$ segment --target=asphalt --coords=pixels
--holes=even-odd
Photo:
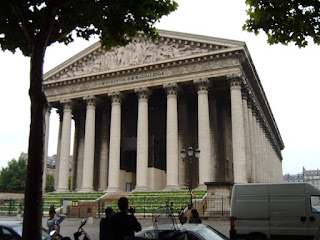
[[[74,232],[76,232],[81,223],[81,219],[77,218],[66,218],[61,224],[61,236],[68,236],[72,239],[74,239],[73,236]],[[99,228],[100,218],[91,218],[87,223],[83,228],[88,234],[92,240],[99,240],[99,232],[100,232]],[[227,236],[229,236],[229,221],[222,220],[203,220],[203,223],[211,226]],[[143,229],[150,226],[153,226],[152,218],[139,218],[138,216],[138,220],[141,224]],[[10,221],[17,220],[17,216],[0,216],[0,220]],[[43,217],[42,224],[43,228],[47,228],[47,221],[48,217]],[[89,221],[92,220],[92,223]]]
[[[71,218],[67,219],[67,217],[61,224],[61,234],[64,236],[68,236],[72,238],[73,240],[73,233],[76,232],[81,223],[81,219],[75,218]],[[92,240],[99,240],[99,231],[100,233],[99,227],[100,219],[98,218],[94,218],[92,224],[88,223],[84,226],[84,230],[88,233],[91,239]],[[229,235],[229,222],[227,221],[205,220],[203,220],[203,223],[209,225],[213,227],[222,233],[227,236]],[[145,227],[153,226],[152,218],[138,218],[138,220],[142,226],[142,228],[147,228]],[[47,218],[43,218],[43,226],[46,227],[46,224]]]

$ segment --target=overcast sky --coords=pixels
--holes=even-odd
[[[312,42],[304,49],[300,49],[293,44],[286,46],[282,45],[268,46],[264,32],[258,36],[242,31],[242,26],[247,18],[245,0],[178,0],[179,6],[178,10],[167,17],[162,18],[157,27],[161,29],[238,40],[246,42],[282,137],[286,149],[282,150],[283,160],[283,173],[301,173],[303,165],[307,170],[320,168],[320,91],[319,66],[320,46],[315,46]],[[1,106],[0,129],[0,167],[5,167],[12,158],[18,159],[21,152],[28,152],[28,139],[30,119],[30,102],[28,94],[29,84],[29,58],[24,57],[18,50],[14,55],[8,52],[0,52],[0,72],[1,80],[0,96]],[[60,44],[54,44],[47,49],[44,67],[44,71],[46,72],[98,40],[93,38],[90,42],[78,39],[73,43],[67,46]],[[57,118],[55,110],[51,110],[50,124],[49,155],[55,154],[57,147]]]

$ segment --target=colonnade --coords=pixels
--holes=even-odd
[[[264,117],[263,111],[250,88],[244,84],[245,80],[241,77],[233,75],[225,77],[230,83],[230,96],[232,139],[233,179],[234,183],[261,182],[272,182],[281,181],[282,175],[281,156],[270,127]],[[115,192],[121,190],[120,167],[121,132],[121,113],[122,101],[124,93],[119,91],[115,91],[108,94],[111,101],[110,132],[107,126],[102,124],[102,141],[100,149],[99,191]],[[73,162],[77,161],[77,168],[72,170],[77,183],[76,191],[89,192],[94,190],[95,129],[96,103],[96,96],[86,96],[82,98],[86,103],[86,111],[85,118],[82,114],[75,128],[82,124],[85,126],[85,131],[75,133],[75,138],[84,139],[84,141],[75,141]],[[214,175],[215,162],[220,160],[212,156],[214,149],[211,135],[210,114],[215,114],[210,111],[209,89],[211,81],[208,77],[192,80],[197,88],[198,108],[198,147],[201,151],[199,162],[199,188],[205,188],[205,183],[217,181]],[[179,189],[184,184],[179,181],[179,158],[179,134],[178,107],[179,83],[171,82],[162,85],[166,92],[167,107],[166,112],[167,119],[166,138],[166,189]],[[136,163],[136,184],[135,189],[141,191],[152,190],[148,181],[148,157],[149,139],[148,128],[149,124],[148,111],[148,100],[153,91],[147,87],[134,88],[138,101]],[[56,192],[63,192],[69,191],[68,187],[72,113],[73,99],[60,101],[63,107],[62,119],[60,126],[57,152],[56,175]],[[108,118],[106,110],[102,117],[103,121]],[[49,123],[49,117],[46,117],[47,130]],[[82,137],[76,134],[85,134]],[[46,150],[48,143],[46,139]]]

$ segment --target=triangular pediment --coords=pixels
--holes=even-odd
[[[186,34],[160,30],[158,39],[153,41],[141,34],[134,38],[133,41],[126,46],[115,47],[108,51],[104,50],[99,43],[95,43],[90,47],[65,62],[54,69],[45,74],[45,80],[66,79],[113,71],[116,70],[141,66],[148,64],[162,63],[169,60],[182,59],[186,57],[198,56],[202,54],[219,51],[230,48],[242,47],[244,43],[236,41],[215,38],[196,35]]]

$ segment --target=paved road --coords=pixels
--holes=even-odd
[[[77,218],[66,218],[61,224],[61,233],[63,236],[67,236],[71,237],[72,240],[73,238],[73,233],[76,232],[81,223],[81,219]],[[92,240],[99,240],[99,225],[100,219],[98,218],[94,218],[92,224],[86,224],[84,228],[84,230],[88,233]],[[204,220],[203,223],[211,226],[215,228],[227,236],[229,235],[229,222],[227,221],[212,221]],[[141,224],[143,228],[147,227],[152,226],[152,218],[138,218],[138,220]],[[10,221],[11,220],[16,220],[16,216],[0,216],[0,220]],[[44,217],[42,221],[42,223],[43,227],[47,228],[47,221],[48,217]]]
[[[64,236],[73,236],[73,233],[77,230],[80,225],[81,219],[72,218],[70,219],[65,219],[61,224],[61,234]],[[99,224],[100,220],[99,218],[95,218],[94,220],[93,218],[93,224],[88,225],[90,224],[85,225],[84,229],[88,233],[92,240],[99,240]],[[229,235],[229,222],[227,221],[208,221],[206,220],[202,222],[211,226],[215,228],[227,236]],[[143,219],[138,219],[142,226],[142,228],[152,226],[152,220],[151,218],[145,219],[141,218]],[[45,228],[47,218],[43,218],[43,225]]]

